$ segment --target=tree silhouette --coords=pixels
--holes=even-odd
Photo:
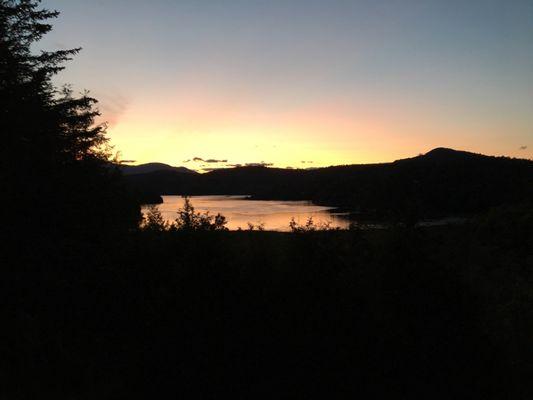
[[[169,230],[170,226],[165,220],[163,216],[156,205],[150,205],[147,210],[146,214],[143,215],[143,222],[141,228],[146,231],[153,232],[163,232]]]
[[[185,196],[184,201],[184,206],[178,210],[178,215],[173,226],[175,229],[185,231],[222,231],[227,230],[226,226],[227,222],[226,218],[222,215],[220,213],[214,216],[209,214],[209,212],[202,213],[196,212],[189,198]]]
[[[96,100],[85,94],[79,98],[74,98],[70,89],[66,88],[58,90],[51,82],[51,78],[64,68],[62,64],[80,51],[80,49],[53,51],[41,51],[39,55],[32,54],[31,47],[53,28],[45,21],[58,16],[58,12],[38,9],[39,1],[19,0],[1,0],[0,6],[0,85],[2,121],[10,146],[6,150],[17,149],[17,158],[26,161],[37,161],[44,163],[65,163],[89,158],[104,159],[107,155],[101,148],[106,143],[105,132],[105,125],[94,125],[94,118],[99,115],[94,107]]]
[[[12,203],[20,210],[14,214],[23,218],[23,225],[31,223],[34,228],[54,229],[61,232],[74,227],[79,231],[94,232],[109,227],[133,226],[138,223],[139,212],[136,206],[126,201],[126,192],[120,185],[116,172],[108,166],[110,151],[107,141],[105,124],[95,124],[95,119],[99,114],[96,105],[97,101],[86,92],[76,98],[69,87],[56,89],[52,81],[53,76],[64,68],[63,64],[79,52],[80,48],[67,50],[32,52],[32,46],[53,28],[47,21],[58,16],[58,12],[39,8],[39,1],[27,0],[0,0],[0,118],[2,126],[2,185]]]

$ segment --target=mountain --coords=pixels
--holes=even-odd
[[[255,199],[310,200],[316,203],[342,207],[363,217],[376,218],[428,218],[455,215],[473,214],[500,205],[533,202],[533,161],[503,157],[495,157],[443,148],[437,148],[423,155],[387,163],[335,166],[310,170],[301,170],[258,167],[242,167],[218,170],[203,174],[186,174],[171,170],[162,170],[126,176],[128,183],[137,190],[153,197],[163,194],[202,195],[221,194],[249,195]]]
[[[197,172],[184,167],[176,167],[161,163],[154,162],[134,166],[121,164],[115,165],[122,173],[133,194],[141,204],[155,204],[162,203],[162,199],[161,194],[165,192],[161,186],[161,180],[158,178],[161,174],[170,176],[173,182],[179,181],[181,176],[191,176],[198,175]],[[151,185],[152,182],[158,182],[157,184]]]
[[[119,168],[124,175],[129,175],[144,174],[159,171],[172,171],[180,173],[197,174],[197,172],[184,167],[174,167],[167,164],[155,162],[132,166],[128,165],[120,165]]]

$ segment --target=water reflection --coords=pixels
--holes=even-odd
[[[309,217],[313,218],[314,223],[319,224],[329,223],[331,227],[347,228],[349,223],[342,213],[335,213],[334,207],[318,206],[306,201],[279,201],[249,200],[244,196],[191,196],[190,199],[197,212],[208,212],[213,215],[219,213],[225,216],[228,221],[227,227],[231,230],[237,230],[238,228],[247,229],[249,222],[255,225],[264,224],[264,230],[289,231],[289,223],[292,217],[299,223],[304,224]],[[170,222],[174,221],[177,216],[176,211],[183,206],[184,200],[181,196],[169,196],[163,196],[163,203],[159,205],[159,209],[166,220]]]

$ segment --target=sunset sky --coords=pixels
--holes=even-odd
[[[43,0],[43,6],[62,11],[53,31],[38,46],[46,50],[83,46],[83,50],[59,77],[57,83],[71,83],[76,91],[87,89],[99,100],[103,118],[109,122],[109,137],[123,159],[141,163],[155,161],[198,169],[250,163],[266,163],[281,167],[305,168],[338,164],[378,162],[408,157],[442,146],[494,155],[533,158],[533,1],[529,0],[446,0],[349,1],[333,0],[181,0]]]

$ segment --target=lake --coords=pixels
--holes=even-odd
[[[228,221],[227,227],[231,230],[248,229],[248,222],[255,225],[264,224],[264,230],[283,231],[290,231],[289,223],[293,217],[297,223],[303,224],[312,216],[314,224],[322,224],[329,223],[331,227],[348,228],[349,224],[346,214],[335,212],[335,207],[319,206],[315,205],[308,201],[292,201],[250,200],[245,196],[193,196],[189,197],[192,204],[197,212],[208,212],[212,215],[219,213],[225,216]],[[178,209],[183,207],[184,201],[183,197],[174,195],[164,195],[163,203],[158,205],[159,210],[167,221],[171,222],[176,219]]]

